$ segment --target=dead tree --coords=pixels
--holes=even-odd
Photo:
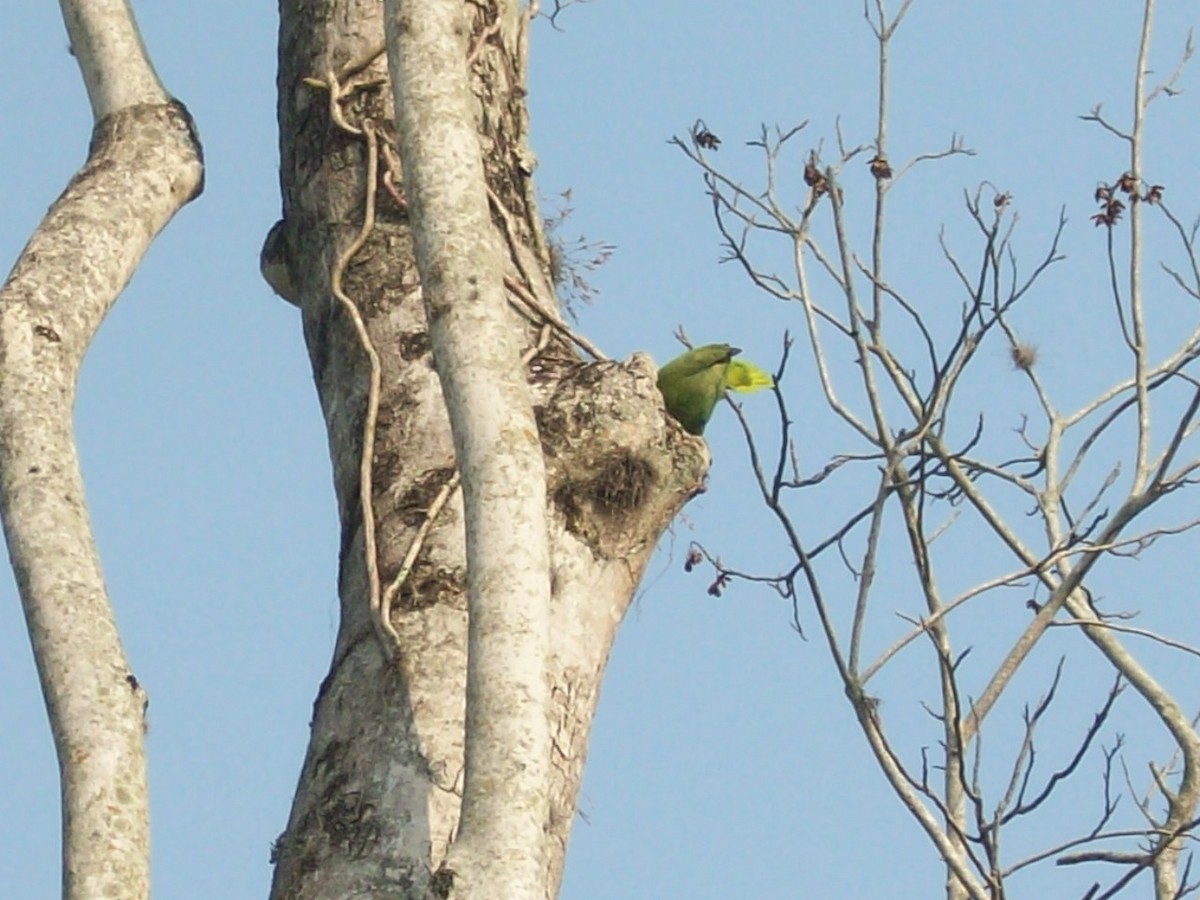
[[[1011,875],[1039,862],[1113,864],[1079,893],[1090,898],[1112,896],[1142,872],[1151,871],[1159,899],[1194,891],[1186,845],[1200,805],[1200,740],[1190,713],[1135,649],[1144,637],[1196,655],[1177,640],[1133,626],[1122,611],[1105,607],[1094,588],[1106,568],[1138,555],[1159,540],[1190,533],[1199,520],[1161,502],[1194,486],[1200,461],[1193,448],[1200,398],[1200,328],[1195,319],[1171,324],[1174,341],[1164,352],[1150,342],[1150,325],[1157,309],[1143,279],[1145,222],[1155,216],[1173,231],[1188,265],[1170,273],[1179,292],[1200,300],[1196,229],[1184,227],[1143,165],[1145,109],[1171,92],[1185,61],[1156,86],[1148,80],[1153,1],[1147,0],[1135,73],[1132,123],[1116,125],[1096,110],[1088,117],[1128,147],[1129,166],[1097,187],[1093,222],[1111,273],[1110,322],[1124,349],[1107,388],[1075,409],[1063,409],[1032,345],[1020,337],[1015,323],[1049,267],[1059,264],[1063,217],[1053,226],[1044,255],[1024,271],[1012,249],[1014,196],[987,184],[966,195],[967,220],[977,247],[968,257],[945,235],[942,247],[960,297],[952,313],[944,297],[916,296],[893,278],[884,254],[891,189],[918,164],[970,152],[957,137],[941,150],[895,161],[888,144],[888,53],[911,0],[889,16],[882,0],[871,0],[865,13],[878,45],[878,118],[873,138],[851,146],[842,135],[795,150],[809,130],[764,132],[752,143],[764,157],[764,183],[747,187],[722,172],[715,159],[721,140],[701,121],[675,143],[701,171],[728,260],[767,296],[794,304],[818,386],[805,409],[807,430],[848,435],[854,444],[812,471],[802,470],[793,438],[797,386],[786,379],[794,343],[788,337],[775,379],[781,440],[763,440],[742,420],[762,501],[790,545],[793,562],[778,574],[742,572],[696,545],[688,564],[713,563],[716,593],[738,578],[765,579],[793,605],[798,629],[811,612],[867,742],[892,789],[929,838],[945,866],[947,898],[1001,898]],[[1098,745],[1122,691],[1144,704],[1171,738],[1175,754],[1168,764],[1149,764],[1153,779],[1136,800],[1140,821],[1117,825],[1114,779],[1123,761],[1119,736],[1105,749],[1095,819],[1071,821],[1053,845],[1015,860],[1002,853],[1001,833],[1037,813]],[[1048,777],[1034,769],[1038,735],[1049,729],[1051,703],[1062,691],[1062,661],[1044,674],[1047,690],[1024,708],[1011,760],[984,752],[984,725],[997,732],[996,706],[1054,629],[1073,629],[1108,666],[1108,681],[1094,688],[1095,718]],[[883,702],[896,659],[924,644],[938,689],[924,704],[937,732],[934,749],[897,747]],[[995,425],[968,385],[982,350],[1000,345],[1027,386],[1028,412],[1019,422]],[[811,534],[803,513],[817,502],[846,512],[832,533]],[[801,169],[807,192],[798,206],[779,189],[779,173]],[[865,196],[845,183],[850,166],[865,166],[875,189]],[[1007,635],[1001,648],[970,614],[986,605],[989,630]],[[781,241],[791,270],[769,266]],[[854,222],[869,221],[865,243],[856,240]],[[948,590],[968,570],[970,586]]]

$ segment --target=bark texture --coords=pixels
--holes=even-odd
[[[550,748],[546,667],[549,631],[550,583],[544,464],[518,338],[507,304],[500,234],[493,228],[468,75],[469,8],[459,0],[386,0],[385,9],[389,67],[397,116],[397,135],[432,351],[451,425],[462,488],[467,564],[468,631],[463,792],[459,828],[444,869],[454,874],[453,897],[500,897],[537,899],[543,896],[544,827],[547,820]]]
[[[145,898],[149,896],[149,824],[143,731],[146,696],[125,659],[91,530],[75,443],[72,418],[78,371],[95,331],[136,268],[152,240],[178,210],[201,191],[201,150],[190,115],[158,85],[125,4],[119,0],[63,2],[64,14],[96,118],[87,161],[46,214],[0,291],[0,501],[6,540],[24,610],[60,765],[63,819],[63,897]]]
[[[468,526],[458,491],[430,524],[428,512],[456,473],[456,449],[432,353],[428,309],[418,273],[410,197],[388,189],[400,175],[392,91],[382,54],[383,15],[378,0],[333,0],[319,5],[286,0],[281,5],[279,99],[283,217],[264,246],[264,267],[279,290],[299,307],[329,441],[342,533],[339,564],[340,626],[331,667],[314,704],[312,736],[289,821],[276,846],[273,897],[285,898],[463,896],[487,896],[477,860],[457,855],[466,753],[475,739],[467,737],[469,615],[466,528],[506,528],[503,516]],[[707,448],[665,417],[650,360],[583,363],[557,325],[546,247],[534,199],[524,100],[526,18],[514,5],[462,4],[461,65],[466,68],[483,184],[475,189],[493,200],[483,239],[502,252],[482,252],[480,279],[515,281],[544,308],[509,302],[503,312],[504,344],[517,351],[540,346],[528,370],[541,467],[548,552],[540,574],[549,590],[549,631],[544,659],[546,760],[532,760],[545,800],[524,854],[536,867],[541,895],[556,896],[600,682],[614,636],[661,531],[701,485],[708,463]],[[343,291],[355,304],[378,357],[380,394],[370,474],[379,580],[385,590],[400,579],[389,619],[401,651],[390,660],[372,624],[360,468],[371,368],[351,315],[336,298],[330,274],[360,232],[368,193],[369,133],[378,137],[380,167],[374,225],[344,273]],[[428,529],[414,560],[405,560],[421,529]],[[478,353],[517,355],[490,341]],[[330,106],[330,81],[338,81],[339,107]],[[451,294],[446,317],[462,314]]]

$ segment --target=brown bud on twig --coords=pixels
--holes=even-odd
[[[718,150],[721,142],[720,138],[710,131],[702,119],[698,119],[693,126],[691,133],[694,142],[698,148],[716,151]]]
[[[815,152],[809,154],[810,155],[804,169],[804,181],[810,187],[815,187],[823,178],[817,165],[817,158]]]
[[[1125,204],[1116,197],[1116,189],[1126,190],[1123,181],[1131,176],[1125,174],[1116,186],[1101,184],[1097,187],[1094,193],[1094,199],[1100,206],[1100,211],[1091,217],[1094,225],[1098,227],[1102,225],[1111,228],[1117,223],[1125,208]]]
[[[819,167],[819,160],[814,150],[809,156],[804,169],[804,181],[814,192],[818,197],[828,191],[828,184],[826,176]]]
[[[867,163],[871,172],[874,177],[879,180],[885,180],[892,178],[893,172],[886,158],[878,154]]]
[[[1121,201],[1114,199],[1104,205],[1099,213],[1092,216],[1092,220],[1096,226],[1104,225],[1111,228],[1116,224],[1124,210],[1125,206]]]
[[[720,572],[707,590],[708,595],[715,597],[721,597],[730,580],[730,576],[726,573]]]
[[[1010,348],[1010,358],[1014,369],[1028,372],[1034,368],[1038,361],[1038,350],[1036,346],[1018,341],[1012,344]]]

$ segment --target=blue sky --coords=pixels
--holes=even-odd
[[[207,152],[207,191],[167,229],[102,329],[82,373],[77,421],[94,524],[133,669],[149,691],[156,897],[261,897],[269,884],[268,846],[283,827],[307,738],[309,710],[335,635],[337,527],[322,427],[295,310],[271,294],[256,272],[261,239],[278,214],[274,5],[217,0],[203,4],[134,3],[162,79],[194,111]],[[777,534],[756,506],[733,416],[721,409],[708,433],[715,460],[709,486],[667,535],[618,639],[601,702],[563,889],[564,899],[935,896],[943,877],[929,846],[893,798],[869,757],[819,640],[802,641],[789,627],[790,610],[772,593],[737,585],[718,600],[705,595],[706,575],[681,572],[688,541],[696,538],[739,567],[772,571],[789,563]],[[648,5],[599,0],[568,10],[557,33],[541,22],[533,40],[531,100],[540,192],[549,200],[570,189],[574,211],[562,234],[613,243],[618,251],[592,278],[600,297],[580,312],[580,328],[615,358],[645,349],[661,361],[677,352],[671,333],[681,323],[696,341],[730,340],[763,365],[773,365],[784,329],[802,330],[799,313],[757,293],[721,255],[698,174],[667,140],[701,118],[725,141],[715,160],[752,184],[759,160],[745,144],[761,127],[809,122],[801,150],[842,126],[852,144],[873,138],[874,48],[859,5],[765,1],[751,7],[663,0]],[[961,195],[985,179],[1013,193],[1021,219],[1015,246],[1031,265],[1066,207],[1065,261],[1049,273],[1018,325],[1041,348],[1042,371],[1068,407],[1111,378],[1101,235],[1089,222],[1094,185],[1126,168],[1123,147],[1077,117],[1099,102],[1118,120],[1127,115],[1141,4],[1032,0],[984,4],[917,0],[893,47],[892,160],[940,148],[957,132],[979,153],[920,168],[892,192],[891,276],[926,303],[959,307],[936,240],[941,227],[967,258],[975,246]],[[91,119],[55,4],[20,3],[0,13],[0,192],[0,252],[6,267],[85,154]],[[0,577],[0,895],[30,899],[58,895],[57,770],[14,586]],[[1196,104],[1189,72],[1182,96],[1153,106],[1147,168],[1186,222],[1192,218]],[[1107,576],[1113,603],[1146,608],[1148,621],[1187,632],[1177,595],[1191,560],[1183,543]],[[924,650],[901,657],[887,683],[885,711],[910,764],[936,736],[917,701],[935,698]],[[1069,738],[1085,725],[1108,679],[1076,637],[1055,635],[1042,663],[1070,652],[1062,727]],[[844,446],[821,410],[810,364],[798,357],[789,388],[807,472]],[[1004,433],[1028,404],[999,346],[986,350],[963,401],[986,407]],[[1162,2],[1154,61],[1163,73],[1175,65],[1194,7]],[[981,654],[1023,622],[1017,601],[966,620]],[[1165,745],[1134,703],[1122,701],[1133,766]],[[990,553],[965,539],[945,581],[962,587],[994,571]],[[1013,883],[1020,895],[1044,895],[1083,876],[1044,869]],[[997,713],[1011,724],[1046,685],[1044,664]],[[1052,817],[1092,801],[1100,764],[1092,759]],[[879,588],[884,609],[913,609],[916,598],[902,570]],[[1156,336],[1194,327],[1194,308],[1164,299]],[[799,502],[795,514],[814,537],[831,527],[830,511]],[[1190,661],[1154,651],[1164,677],[1193,678]],[[1032,847],[1053,832],[1054,820],[1013,836],[1012,848]],[[762,428],[770,426],[770,398],[749,397],[745,405]],[[866,196],[870,176],[850,171],[847,190]]]

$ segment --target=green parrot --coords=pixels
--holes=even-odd
[[[728,388],[744,392],[751,392],[772,384],[772,378],[753,364],[732,360],[741,350],[725,343],[706,345],[690,350],[662,366],[658,372],[657,385],[668,413],[680,423],[685,430],[694,435],[701,436],[717,404]]]

